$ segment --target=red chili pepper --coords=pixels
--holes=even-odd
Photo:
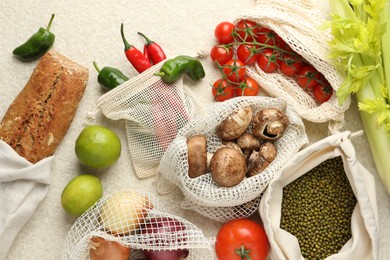
[[[156,64],[166,59],[166,56],[163,50],[160,45],[159,45],[153,41],[150,40],[150,39],[140,32],[138,32],[146,41],[145,47],[149,56],[149,57],[153,64]]]
[[[146,58],[144,54],[134,46],[129,44],[124,35],[123,24],[122,22],[121,27],[121,34],[125,47],[125,54],[127,58],[135,69],[140,73],[141,73],[151,67],[151,64],[148,58]]]
[[[143,49],[143,53],[146,58],[151,62],[151,60],[149,56],[147,45],[145,44]]]

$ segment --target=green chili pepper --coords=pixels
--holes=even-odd
[[[202,65],[200,61],[192,57],[187,56],[181,55],[171,59],[165,61],[161,68],[159,72],[153,74],[161,77],[163,81],[167,83],[171,83],[177,81],[183,74],[187,74],[192,80],[197,81],[205,77],[205,73]]]
[[[13,54],[23,61],[27,61],[35,59],[43,55],[50,49],[54,42],[55,36],[50,30],[51,25],[54,18],[55,14],[52,14],[51,18],[46,29],[42,27],[34,34],[24,43],[18,47],[13,50]]]
[[[104,67],[101,71],[94,60],[93,64],[98,73],[99,73],[97,78],[99,83],[105,88],[109,90],[113,89],[114,88],[127,81],[128,79],[121,71],[115,68],[111,67]]]

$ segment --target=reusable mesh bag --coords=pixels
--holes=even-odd
[[[153,75],[158,72],[163,64],[162,61],[142,73],[106,93],[99,98],[96,105],[97,109],[88,115],[89,119],[93,121],[99,108],[105,116],[113,120],[125,119],[125,123],[128,145],[136,175],[140,178],[144,178],[157,175],[156,169],[164,152],[173,139],[175,138],[178,130],[185,125],[194,116],[202,113],[202,108],[193,96],[189,88],[183,84],[183,78],[178,79],[176,82],[168,84],[162,81],[160,77]]]
[[[335,69],[330,58],[328,57],[329,49],[328,43],[331,36],[330,31],[322,29],[321,27],[329,17],[329,5],[328,1],[323,1],[309,0],[305,1],[299,0],[257,0],[254,7],[244,11],[235,19],[234,24],[243,19],[248,19],[257,23],[276,32],[293,50],[304,58],[326,77],[334,90],[338,89],[343,80],[342,76]],[[247,72],[249,76],[257,80],[262,88],[271,96],[276,97],[284,97],[287,101],[297,112],[301,117],[309,121],[319,123],[330,121],[337,129],[341,128],[344,117],[344,112],[349,108],[350,102],[350,96],[344,103],[340,105],[334,91],[329,101],[317,105],[313,98],[300,87],[291,77],[287,77],[279,73],[265,73],[256,65],[248,68]]]
[[[180,130],[177,136],[165,152],[160,162],[159,169],[160,177],[164,180],[177,185],[181,190],[185,198],[182,207],[194,210],[207,217],[224,222],[233,219],[243,217],[247,217],[254,213],[260,201],[260,197],[270,181],[281,169],[288,159],[292,157],[300,148],[304,144],[307,142],[307,138],[301,117],[294,112],[286,103],[283,98],[276,98],[256,96],[257,97],[239,97],[221,102],[211,104],[207,110],[207,114],[196,117]],[[212,154],[221,146],[222,141],[215,133],[215,128],[225,119],[234,112],[246,106],[251,106],[254,114],[265,108],[277,108],[284,111],[289,120],[289,124],[283,136],[274,143],[277,150],[277,156],[273,162],[263,171],[256,175],[245,179],[235,186],[227,188],[216,185],[209,173],[192,179],[188,175],[188,149],[186,141],[188,137],[198,134],[202,134],[206,136],[207,142],[207,151]]]
[[[264,193],[259,210],[263,224],[271,245],[269,258],[277,260],[290,259],[303,259],[297,238],[293,235],[280,227],[281,219],[281,213],[283,194],[283,188],[326,160],[341,156],[345,173],[350,183],[353,192],[357,200],[357,204],[353,210],[350,226],[352,233],[352,237],[343,246],[339,252],[324,259],[331,260],[368,259],[377,259],[378,251],[378,242],[379,238],[378,231],[378,216],[376,199],[375,180],[371,173],[364,168],[359,162],[356,157],[355,149],[349,138],[352,136],[351,132],[348,131],[340,133],[336,133],[308,146],[300,151],[286,163],[281,174],[272,180]],[[321,207],[320,203],[316,206]],[[325,222],[322,226],[326,226]]]
[[[124,189],[103,197],[82,215],[76,221],[70,230],[65,240],[62,256],[62,260],[71,259],[90,259],[90,250],[93,245],[92,239],[97,237],[102,238],[107,241],[112,241],[126,247],[130,247],[131,259],[140,259],[143,255],[143,250],[188,250],[188,257],[185,259],[214,259],[214,253],[213,246],[216,238],[205,238],[201,230],[191,223],[182,218],[167,213],[156,197],[144,191],[135,189]],[[170,228],[164,228],[164,232],[157,232],[162,222]]]

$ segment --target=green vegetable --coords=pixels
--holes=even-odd
[[[54,18],[56,14],[52,14],[51,18],[46,29],[42,27],[34,34],[24,43],[13,50],[13,55],[24,61],[29,61],[37,58],[45,54],[52,46],[55,40],[55,36],[50,30],[51,25]]]
[[[344,170],[343,163],[341,156],[326,160],[283,188],[283,195],[281,209],[280,227],[293,235],[297,238],[302,254],[305,259],[324,259],[330,255],[338,253],[347,241],[352,237],[351,224],[351,217],[357,201]]]
[[[345,79],[336,93],[341,104],[349,94],[355,94],[358,102],[358,106],[365,131],[377,169],[387,191],[390,195],[390,106],[389,102],[390,82],[390,15],[390,2],[386,0],[359,1],[337,0],[330,0],[332,19],[324,26],[331,28],[333,39],[329,42],[331,49],[331,56],[334,60],[335,66],[345,75]]]
[[[93,64],[97,72],[99,73],[97,78],[99,83],[105,88],[109,90],[113,89],[114,88],[127,81],[128,79],[121,71],[115,68],[107,66],[100,70],[95,61],[94,60]]]
[[[165,61],[160,70],[160,72],[154,74],[157,76],[160,76],[164,82],[168,83],[172,83],[176,81],[184,74],[188,75],[192,80],[197,81],[205,77],[205,73],[202,65],[200,61],[194,58],[185,55],[181,55],[169,60]]]

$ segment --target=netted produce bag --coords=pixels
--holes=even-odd
[[[335,69],[329,56],[329,48],[328,43],[331,37],[330,31],[323,29],[324,22],[330,17],[328,2],[312,0],[307,1],[295,0],[258,0],[253,8],[243,11],[234,21],[235,24],[242,20],[247,20],[255,22],[261,26],[270,30],[283,40],[283,44],[287,44],[288,48],[276,44],[278,48],[285,49],[298,55],[304,59],[307,64],[313,65],[324,77],[318,80],[326,85],[330,85],[332,92],[330,99],[326,102],[320,103],[316,102],[312,91],[297,84],[297,80],[292,76],[287,76],[279,71],[271,73],[266,73],[256,64],[247,68],[248,75],[258,81],[261,86],[270,96],[277,97],[284,97],[288,102],[297,112],[301,117],[309,121],[319,123],[327,122],[331,123],[333,128],[340,129],[344,118],[344,112],[349,108],[350,102],[350,97],[340,105],[336,96],[336,92],[343,80],[342,76]],[[282,61],[284,52],[278,51],[276,58]]]
[[[375,180],[369,171],[364,168],[356,158],[355,149],[350,139],[357,133],[346,132],[336,133],[301,150],[286,163],[281,174],[272,180],[263,195],[260,207],[261,218],[271,245],[270,259],[377,259],[378,249],[378,216],[376,200]]]
[[[146,256],[150,259],[178,259],[182,257],[186,259],[213,259],[214,255],[213,246],[216,238],[206,238],[198,227],[183,218],[167,213],[163,206],[153,194],[137,189],[124,189],[102,197],[99,201],[78,218],[67,235],[62,254],[62,259],[125,259],[142,259]]]
[[[257,96],[255,97],[239,97],[221,102],[211,104],[207,109],[208,113],[196,117],[180,130],[177,137],[173,141],[164,154],[159,165],[160,181],[166,183],[173,183],[179,187],[184,195],[183,207],[196,211],[205,216],[220,221],[226,221],[237,218],[251,216],[257,209],[260,201],[260,197],[270,181],[281,169],[284,164],[307,142],[307,138],[301,117],[281,98],[276,98]],[[248,166],[247,176],[231,185],[240,171],[242,157],[235,152],[236,148],[228,149],[218,133],[219,129],[229,134],[235,133],[237,128],[231,128],[222,122],[230,121],[237,122],[240,127],[245,125],[244,121],[250,122],[248,128],[243,130],[247,133],[254,133],[254,122],[259,118],[263,119],[264,126],[272,125],[271,122],[282,123],[286,117],[290,123],[282,126],[284,131],[281,135],[269,142],[261,141],[265,148],[270,142],[276,150],[276,158],[267,163],[260,156],[258,162],[264,162],[261,168],[253,168],[253,172],[249,175],[252,169]],[[197,167],[198,163],[205,166],[205,150],[212,156],[209,169],[198,176],[190,176]],[[231,153],[233,164],[229,164],[224,159],[223,149],[227,149]],[[275,119],[265,111],[279,111],[278,116],[283,115],[283,119],[279,118]],[[190,143],[191,137],[203,139],[201,149],[199,149],[199,142]],[[203,162],[199,162],[196,153],[202,150]],[[261,133],[265,133],[267,128],[262,128]],[[252,153],[258,155],[257,150]],[[213,165],[215,169],[223,169],[213,171]],[[218,128],[224,124],[224,128]],[[256,131],[261,128],[256,127]],[[274,153],[269,151],[269,155]],[[229,176],[228,172],[233,174]],[[213,172],[217,172],[214,176]]]
[[[188,86],[183,84],[183,77],[172,83],[165,83],[161,77],[153,75],[159,71],[165,62],[161,62],[101,96],[98,100],[96,105],[96,109],[89,114],[90,121],[94,120],[99,108],[105,116],[113,120],[124,120],[126,130],[128,145],[133,165],[136,175],[140,178],[154,177],[157,173],[156,169],[163,154],[171,142],[176,136],[178,130],[185,125],[195,115],[202,114],[202,107],[193,95]]]

